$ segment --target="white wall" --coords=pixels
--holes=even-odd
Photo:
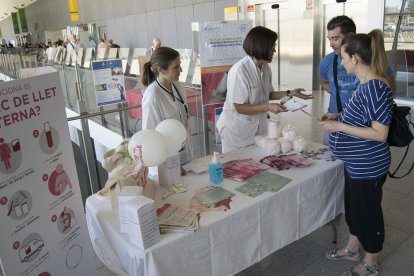
[[[69,26],[91,23],[95,23],[99,26],[107,26],[107,39],[111,38],[122,47],[148,47],[151,43],[153,37],[160,37],[163,44],[176,48],[192,48],[192,40],[190,23],[194,21],[219,21],[224,20],[224,8],[237,5],[237,0],[162,0],[121,0],[113,1],[91,0],[77,0],[80,18],[80,22],[74,23],[70,22],[67,4],[67,0],[39,0],[26,8],[26,14],[29,32],[36,32],[35,27],[40,31],[52,31]],[[2,33],[4,38],[14,37],[11,19],[10,17],[0,22]]]
[[[8,44],[11,40],[16,40],[16,37],[14,33],[13,25],[11,16],[7,17],[7,18],[0,22],[0,27],[2,35],[2,40],[6,40]]]

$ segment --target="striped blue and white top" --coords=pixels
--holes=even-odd
[[[336,156],[344,162],[345,167],[351,178],[372,180],[383,176],[388,172],[391,160],[390,150],[387,142],[382,142],[362,139],[351,135],[340,132],[334,132],[329,135],[329,145]],[[382,80],[369,80],[368,82],[359,85],[347,106],[339,116],[338,121],[351,125],[362,127],[371,127],[371,122],[376,121],[387,126],[391,125],[392,103],[392,97],[391,90]]]

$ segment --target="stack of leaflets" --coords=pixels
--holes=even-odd
[[[268,172],[264,172],[254,176],[248,179],[247,183],[235,189],[238,191],[251,197],[255,197],[267,191],[277,192],[291,181],[291,179],[284,177],[280,175]]]
[[[172,206],[171,204],[166,204],[162,207],[157,209],[157,215],[160,231],[161,233],[180,232],[193,232],[197,230],[199,226],[200,215],[198,211],[193,209],[189,209],[176,206]]]
[[[271,168],[261,162],[255,161],[251,158],[248,159],[234,160],[223,164],[223,169],[224,177],[244,182],[247,179],[265,170]]]
[[[293,112],[297,110],[301,109],[307,106],[307,105],[299,101],[298,98],[294,97],[293,97],[288,100],[282,103],[282,100],[281,102],[286,109]]]
[[[196,194],[194,197],[195,201],[196,200],[200,203],[208,208],[215,205],[217,203],[235,196],[235,194],[221,187],[213,186],[211,188],[204,192],[200,194]]]

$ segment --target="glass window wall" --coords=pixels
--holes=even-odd
[[[384,23],[383,30],[384,32],[385,46],[390,64],[393,69],[394,70],[397,82],[397,91],[396,98],[403,101],[407,101],[412,104],[414,100],[414,0],[385,0]]]

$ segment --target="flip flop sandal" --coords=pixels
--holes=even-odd
[[[359,252],[360,251],[354,252],[350,250],[345,246],[344,249],[345,255],[340,255],[338,252],[339,249],[338,248],[330,251],[328,251],[325,253],[325,257],[329,259],[336,260],[345,260],[356,261],[360,261],[361,257],[361,256]]]
[[[379,267],[376,265],[369,265],[364,261],[361,262],[361,263],[364,267],[367,273],[363,274],[358,273],[355,269],[355,267],[353,267],[349,269],[344,271],[344,273],[351,273],[351,276],[366,276],[373,275],[378,276],[380,275],[379,271]]]

